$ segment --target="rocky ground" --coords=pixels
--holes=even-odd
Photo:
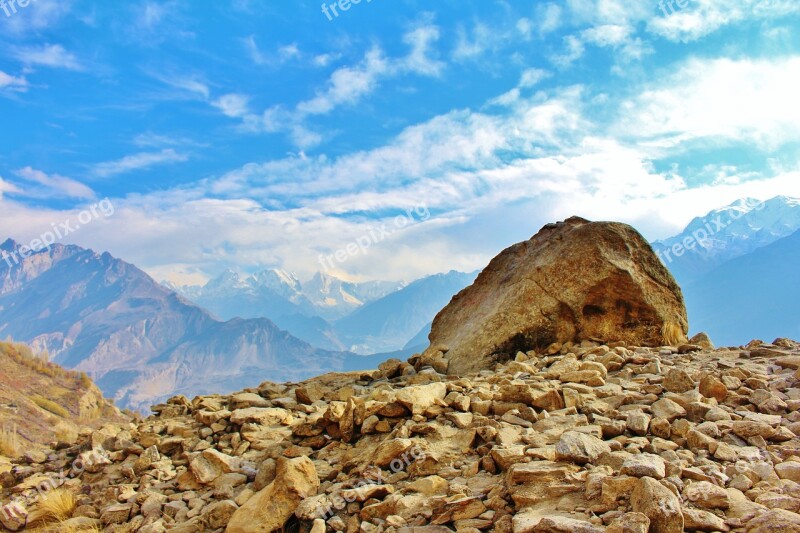
[[[131,532],[269,531],[426,532],[465,531],[663,533],[686,531],[800,532],[800,345],[781,339],[773,344],[754,342],[742,349],[713,350],[709,345],[651,348],[600,345],[592,342],[552,346],[543,353],[518,353],[515,360],[475,374],[448,377],[419,359],[386,362],[375,372],[327,375],[301,384],[271,384],[229,396],[178,397],[154,408],[155,415],[138,423],[84,432],[78,445],[58,444],[49,454],[30,452],[2,477],[4,507],[0,515],[3,525],[11,531],[34,527],[42,515],[38,508],[45,497],[34,487],[50,484],[77,495],[77,505],[54,531],[104,530]]]

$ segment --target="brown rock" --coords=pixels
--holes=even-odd
[[[770,425],[766,423],[753,420],[742,420],[740,421],[734,421],[732,427],[733,433],[742,438],[747,439],[753,437],[759,436],[764,438],[768,438],[775,434],[776,430]]]
[[[295,390],[295,394],[297,401],[303,404],[309,405],[323,398],[325,390],[319,383],[312,382],[300,387]]]
[[[604,453],[610,453],[611,449],[609,445],[596,437],[583,433],[575,431],[566,431],[560,438],[556,446],[556,458],[563,461],[571,461],[579,464],[592,463],[596,462],[597,458]]]
[[[796,533],[800,532],[800,515],[792,512],[781,509],[773,509],[759,515],[751,520],[747,524],[747,533]]]
[[[531,530],[535,533],[602,533],[603,529],[594,525],[589,522],[566,517],[556,516],[546,516],[540,520],[538,524]]]
[[[666,398],[657,401],[652,404],[653,415],[657,418],[663,418],[671,421],[686,416],[686,410],[680,405],[674,401]]]
[[[303,499],[316,494],[320,484],[314,465],[308,457],[300,457],[293,459],[279,458],[277,465],[275,479],[271,484],[253,496],[241,507],[234,513],[226,529],[226,533],[268,533],[281,529]]]
[[[671,491],[654,479],[645,477],[640,479],[631,496],[631,506],[634,512],[638,512],[647,516],[651,522],[650,529],[651,533],[682,533],[684,528],[684,521],[679,498]]]
[[[650,519],[644,514],[636,512],[627,513],[613,521],[606,529],[606,533],[648,533],[650,525]]]
[[[221,528],[227,525],[238,508],[235,502],[228,500],[224,500],[212,504],[206,507],[203,511],[203,516],[206,523],[213,529]]]
[[[786,461],[775,466],[775,472],[781,479],[785,479],[800,483],[800,462],[796,461]]]
[[[723,519],[708,511],[688,508],[684,508],[683,512],[685,528],[690,531],[697,531],[714,532],[718,531],[725,532],[729,531],[730,527],[726,525]]]
[[[689,344],[699,345],[702,349],[707,350],[713,350],[716,348],[707,333],[701,332],[692,337],[689,341]]]
[[[104,509],[101,516],[101,520],[104,525],[121,524],[128,521],[132,508],[132,504],[115,504]]]
[[[10,531],[15,532],[25,528],[28,516],[28,512],[25,506],[21,503],[16,503],[12,502],[4,505],[0,509],[0,524]]]
[[[628,475],[636,477],[651,477],[657,479],[663,479],[666,475],[666,466],[664,460],[657,455],[644,453],[632,456],[624,462],[621,468],[620,473],[624,475]]]
[[[552,343],[594,338],[625,341],[633,345],[654,346],[685,341],[688,327],[681,289],[644,239],[629,226],[617,223],[591,222],[575,217],[564,222],[547,225],[531,240],[514,245],[497,256],[470,287],[460,292],[435,318],[430,336],[432,352],[439,351],[440,346],[447,346],[448,373],[462,374],[491,367],[498,353],[515,354],[519,350],[544,349]]]
[[[693,390],[695,386],[695,382],[687,372],[681,369],[675,368],[668,372],[664,379],[663,386],[668,392],[681,393]]]
[[[708,374],[702,378],[699,389],[701,394],[707,398],[714,398],[719,402],[724,401],[728,393],[728,389],[722,381],[713,375]]]
[[[699,481],[688,484],[685,488],[683,492],[684,497],[698,507],[709,509],[727,509],[731,506],[727,491],[723,488],[706,481]]]

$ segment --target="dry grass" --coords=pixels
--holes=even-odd
[[[78,439],[79,434],[77,428],[66,422],[62,422],[57,425],[54,432],[56,440],[61,443],[74,444]]]
[[[36,505],[43,519],[48,522],[51,521],[62,522],[71,518],[78,504],[78,500],[73,493],[65,489],[54,489],[42,495]]]
[[[15,426],[13,430],[3,427],[0,431],[0,455],[1,455],[11,458],[17,458],[20,454],[20,445]]]
[[[681,327],[674,323],[665,323],[662,327],[661,333],[665,345],[670,346],[675,346],[687,342],[687,339]]]
[[[103,531],[100,526],[95,521],[87,520],[76,521],[75,519],[70,521],[67,521],[49,524],[37,528],[33,530],[33,533],[100,533]]]
[[[69,418],[70,414],[68,410],[63,407],[55,402],[46,398],[39,396],[33,396],[31,399],[36,405],[45,410],[60,417],[65,418]]]

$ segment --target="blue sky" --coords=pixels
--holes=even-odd
[[[533,235],[543,223],[573,215],[630,222],[652,240],[676,233],[694,216],[743,197],[800,196],[800,6],[793,0],[685,0],[686,7],[659,1],[563,0],[537,2],[364,0],[329,20],[319,2],[229,1],[105,2],[34,0],[24,8],[7,0],[0,12],[0,235],[26,242],[107,197],[114,206],[114,215],[97,217],[63,240],[110,252],[144,268],[158,279],[195,283],[231,267],[248,272],[277,266],[307,276],[321,267],[318,261],[384,227],[380,240],[334,264],[333,272],[358,279],[410,279],[447,269],[478,269],[504,247]]]

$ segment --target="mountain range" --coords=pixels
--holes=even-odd
[[[654,249],[671,271],[683,289],[691,326],[694,331],[706,331],[719,345],[738,345],[748,341],[745,337],[756,335],[770,341],[779,335],[800,337],[800,279],[796,273],[800,249],[800,199],[778,196],[765,202],[749,199],[742,199],[692,220],[683,232],[671,238],[652,243]]]
[[[293,335],[317,347],[333,350],[345,350],[364,355],[402,350],[455,294],[473,281],[478,272],[467,274],[455,271],[426,277],[409,284],[403,282],[373,281],[362,283],[348,282],[327,274],[318,273],[302,284],[294,274],[274,269],[243,277],[230,270],[213,279],[203,286],[190,286],[180,287],[170,284],[166,286],[223,319],[266,317]]]
[[[726,262],[751,253],[764,246],[771,244],[800,230],[800,199],[779,196],[763,202],[750,198],[739,200],[727,206],[713,210],[704,216],[693,219],[681,233],[670,238],[652,243],[653,248],[669,268],[681,285],[687,285],[705,275]]]
[[[106,253],[99,254],[77,246],[56,245],[21,258],[19,244],[9,239],[0,246],[0,251],[20,261],[0,261],[0,335],[26,341],[39,351],[48,351],[55,362],[72,369],[85,371],[93,377],[106,395],[115,399],[122,406],[137,409],[178,393],[193,395],[214,390],[231,390],[245,383],[302,379],[323,372],[342,368],[351,354],[318,349],[280,329],[267,318],[222,320],[159,284],[138,268]]]
[[[87,372],[120,406],[138,409],[177,393],[188,395],[234,390],[263,381],[296,380],[333,370],[357,370],[373,366],[390,357],[403,357],[426,348],[433,317],[454,295],[474,281],[476,273],[449,272],[430,276],[410,283],[382,281],[351,283],[320,272],[304,283],[291,273],[275,269],[244,276],[229,270],[200,287],[180,287],[158,283],[140,269],[120,259],[72,245],[56,245],[21,258],[20,246],[10,238],[0,246],[0,255],[18,257],[0,262],[0,336],[30,343],[37,350],[50,352],[54,361],[66,367]],[[800,283],[795,272],[800,256],[800,199],[778,197],[762,203],[744,199],[694,219],[679,235],[651,244],[684,289],[692,332],[706,331],[718,345],[739,345],[755,335],[765,339],[786,334],[800,337]]]

